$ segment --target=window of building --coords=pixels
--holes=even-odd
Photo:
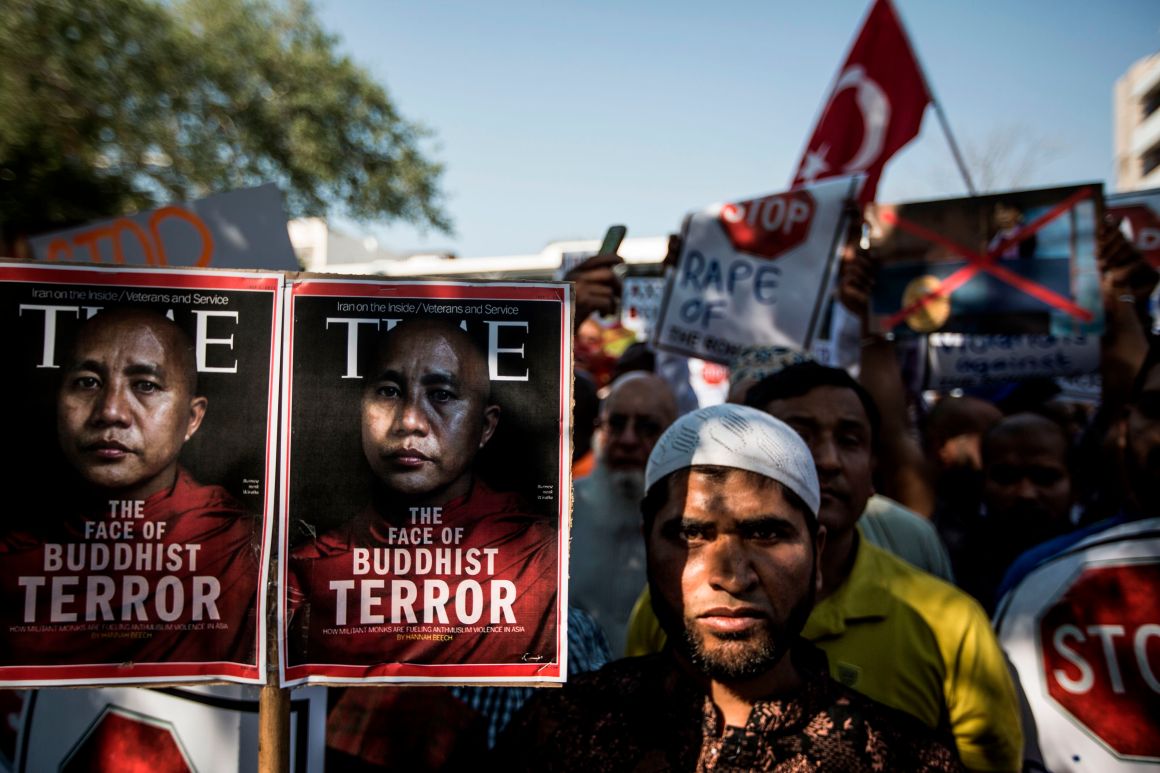
[[[1160,109],[1160,87],[1152,89],[1141,101],[1142,119],[1146,118],[1158,109]]]
[[[1155,146],[1141,157],[1141,176],[1145,176],[1160,165],[1160,146]]]

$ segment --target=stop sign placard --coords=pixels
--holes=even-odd
[[[62,772],[105,770],[117,770],[132,773],[190,773],[193,769],[187,754],[178,739],[171,723],[115,707],[107,707],[82,740],[70,754],[61,767]]]
[[[1038,635],[1044,683],[1049,696],[1093,737],[1119,757],[1160,759],[1160,599],[1155,590],[1160,587],[1160,563],[1144,562],[1086,567],[1039,619]]]
[[[720,221],[733,247],[738,251],[769,259],[774,259],[803,243],[808,236],[816,207],[815,199],[808,191],[798,190],[761,198],[723,205],[719,216]]]

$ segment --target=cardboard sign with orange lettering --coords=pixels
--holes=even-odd
[[[151,266],[155,267],[180,266],[297,270],[298,266],[288,235],[281,194],[274,184],[266,184],[258,187],[217,194],[190,203],[168,205],[152,211],[94,223],[30,239],[34,257],[43,261]]]

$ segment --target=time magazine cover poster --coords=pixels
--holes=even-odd
[[[269,273],[51,266],[0,262],[0,313],[4,317],[3,357],[8,373],[2,388],[15,444],[0,474],[8,503],[0,544],[0,686],[37,686],[218,680],[264,683],[265,582],[272,521],[276,388],[280,334],[281,276]]]
[[[287,283],[283,407],[280,645],[283,684],[379,682],[524,683],[560,682],[565,679],[568,521],[570,516],[571,302],[566,284],[428,282],[304,277]]]

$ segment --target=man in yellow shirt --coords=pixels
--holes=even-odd
[[[1018,771],[1022,761],[1022,738],[1016,694],[1000,648],[983,610],[974,600],[952,586],[913,567],[860,538],[856,523],[873,491],[874,451],[879,416],[871,398],[846,372],[809,362],[791,366],[761,381],[749,391],[747,403],[784,421],[799,433],[811,450],[819,477],[821,496],[819,519],[827,534],[821,561],[822,588],[802,635],[826,652],[832,677],[880,702],[912,714],[930,727],[950,727],[964,765],[973,770]],[[641,636],[647,636],[650,615],[639,610],[630,626],[629,652],[639,651]]]

